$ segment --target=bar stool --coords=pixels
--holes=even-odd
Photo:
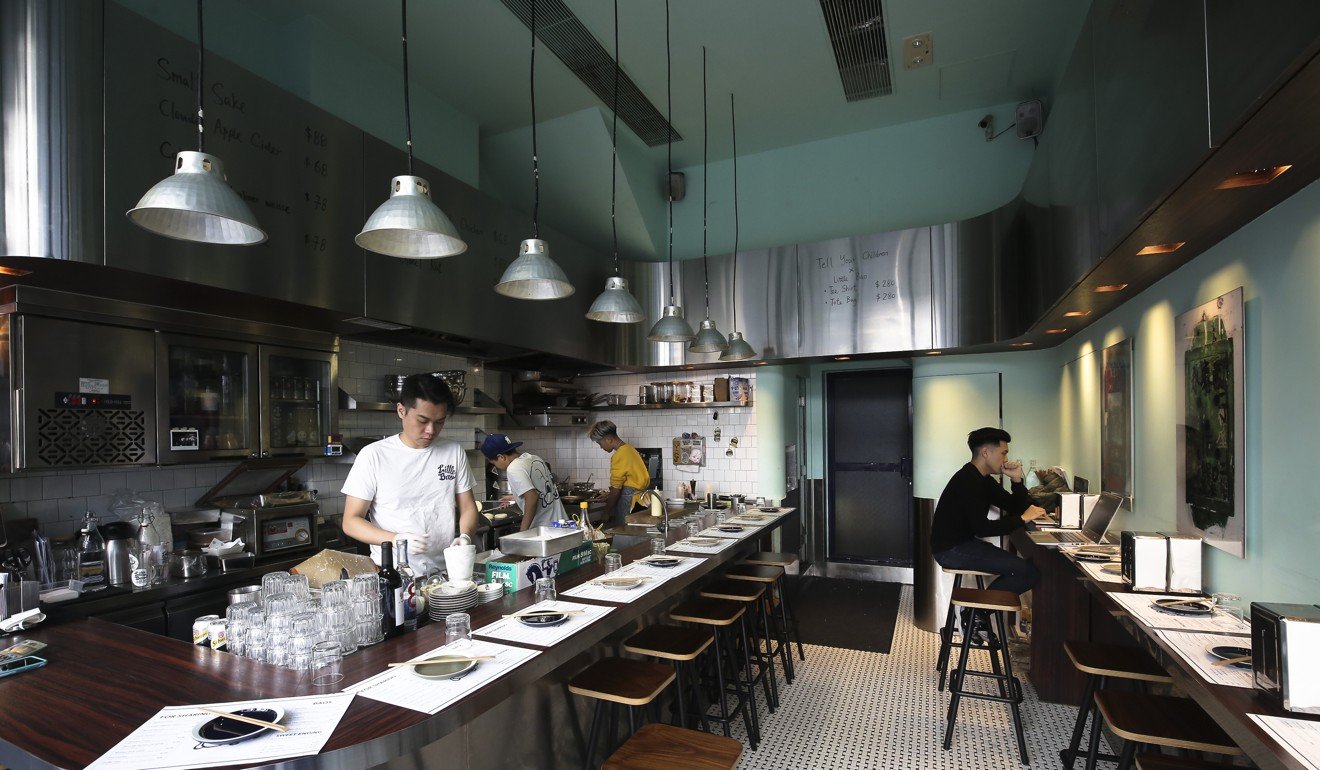
[[[1156,754],[1143,754],[1135,756],[1137,770],[1242,770],[1238,766],[1215,762],[1211,762],[1195,759]]]
[[[1079,709],[1069,745],[1059,753],[1064,766],[1071,770],[1080,751],[1081,741],[1088,719],[1092,724],[1092,737],[1087,754],[1088,762],[1094,762],[1089,758],[1110,762],[1119,760],[1115,755],[1099,753],[1099,726],[1092,717],[1096,709],[1093,695],[1111,679],[1120,679],[1145,683],[1172,683],[1172,677],[1157,662],[1140,648],[1070,640],[1064,642],[1064,649],[1075,668],[1088,675],[1082,703]]]
[[[1011,659],[1004,641],[974,646],[988,651],[992,667],[992,672],[967,669],[972,643],[972,633],[964,629],[959,660],[949,679],[950,701],[943,747],[950,750],[960,699],[965,697],[1009,703],[1022,765],[1029,764],[1019,706],[1023,699],[1020,683],[1012,672]],[[994,624],[998,623],[1000,639],[1006,641],[1004,613],[1020,611],[1020,600],[1018,595],[1010,591],[964,588],[953,589],[952,605],[971,609],[973,617],[978,610],[988,613],[992,633]],[[965,680],[968,675],[994,679],[998,683],[999,696],[964,689]]]
[[[790,635],[797,647],[799,659],[805,662],[805,655],[798,628],[798,620],[790,605],[786,588],[786,578],[782,578],[776,584],[776,588],[780,601],[780,618],[781,624],[785,622],[785,613],[787,622],[786,633]],[[799,560],[798,555],[794,553],[762,552],[756,552],[744,559],[743,563],[749,564],[781,567],[786,571],[788,567]]]
[[[939,675],[938,691],[944,691],[949,658],[951,653],[955,611],[951,602],[947,611],[944,625],[939,632],[941,640],[936,669]],[[985,578],[998,577],[993,573],[970,570],[942,568],[944,573],[954,575],[954,590],[962,587],[963,576],[975,576],[978,589],[985,589]],[[970,629],[964,629],[965,633]]]
[[[659,768],[684,768],[688,770],[732,770],[742,753],[742,744],[734,739],[663,724],[647,724],[631,737],[606,760],[602,770],[655,770]]]
[[[568,680],[568,689],[572,693],[596,700],[590,732],[585,750],[584,768],[591,768],[602,709],[608,704],[612,735],[616,709],[619,705],[628,706],[629,736],[637,730],[637,709],[651,703],[675,678],[674,671],[668,666],[656,663],[620,658],[601,658]]]
[[[759,681],[765,693],[768,709],[773,714],[779,704],[777,680],[769,637],[769,626],[762,599],[767,595],[764,585],[753,582],[723,578],[711,581],[698,592],[701,597],[738,602],[750,605],[752,612],[751,621],[752,633],[748,636],[745,620],[741,623],[743,651],[743,664],[747,671],[749,688],[753,690]],[[763,654],[757,632],[759,624],[766,640],[766,650]],[[749,704],[755,713],[755,698],[751,697]],[[754,664],[756,669],[754,674],[751,669]]]
[[[686,708],[688,692],[684,682],[685,671],[714,642],[714,635],[708,630],[684,626],[654,625],[643,629],[627,639],[623,644],[625,651],[658,658],[672,662],[676,678],[676,701],[679,726],[688,727]],[[698,719],[703,728],[710,729],[705,714],[704,700],[700,695],[700,687],[696,685],[695,667],[689,683],[697,707]]]
[[[775,587],[781,584],[785,573],[783,567],[770,565],[756,565],[743,563],[730,566],[725,571],[724,576],[729,579],[763,584],[765,588],[762,613],[767,622],[765,626],[766,634],[765,638],[767,653],[772,659],[776,654],[780,656],[784,669],[786,682],[792,684],[794,672],[791,650],[789,646],[787,617],[783,616],[783,603],[780,604],[781,616],[778,620],[774,620],[774,605]]]
[[[729,736],[732,722],[735,717],[741,717],[746,728],[751,746],[754,751],[759,743],[759,727],[754,708],[748,708],[749,688],[745,691],[741,679],[735,670],[730,671],[731,679],[725,677],[726,651],[733,639],[724,639],[722,631],[731,635],[731,626],[745,616],[745,608],[741,603],[698,597],[679,604],[670,613],[670,618],[676,621],[711,627],[714,639],[713,659],[715,666],[717,691],[719,698],[720,717],[706,716],[708,720],[718,722],[722,725],[725,736]],[[731,709],[729,702],[730,686],[734,697],[734,703]]]
[[[1126,770],[1131,767],[1138,746],[1144,744],[1234,756],[1243,753],[1217,723],[1198,705],[1190,699],[1170,696],[1100,690],[1093,696],[1101,716],[1114,733],[1126,741],[1118,760],[1118,770]],[[1088,760],[1088,768],[1094,770],[1094,761]]]

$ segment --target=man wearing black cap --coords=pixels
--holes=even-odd
[[[505,434],[490,434],[483,442],[481,450],[489,462],[498,469],[505,472],[515,501],[523,515],[520,532],[533,527],[548,526],[551,522],[567,518],[558,490],[547,463],[535,454],[518,451],[523,442],[512,442]]]

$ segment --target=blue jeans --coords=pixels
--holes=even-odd
[[[995,574],[999,576],[989,585],[989,589],[1010,591],[1019,595],[1034,587],[1040,581],[1040,572],[1033,564],[1000,548],[980,540],[970,540],[934,554],[935,561],[946,568],[973,570]]]

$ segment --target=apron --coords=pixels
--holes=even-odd
[[[634,498],[641,490],[628,486],[622,487],[620,497],[616,504],[611,521],[614,526],[623,526],[627,524],[626,518],[632,511]]]
[[[371,518],[376,524],[386,530],[397,532],[417,532],[425,534],[428,540],[428,549],[422,553],[409,553],[410,567],[419,575],[433,574],[445,568],[444,550],[456,536],[455,508],[432,504],[420,506],[387,510],[373,510]],[[379,565],[381,548],[377,545],[371,545],[372,559]],[[399,563],[396,555],[395,564]]]

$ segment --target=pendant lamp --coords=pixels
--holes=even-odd
[[[673,200],[672,192],[667,195],[668,205],[669,304],[664,307],[661,318],[654,325],[647,336],[648,340],[659,342],[691,342],[696,336],[689,323],[685,320],[683,309],[675,300],[673,272]],[[673,174],[672,151],[672,60],[670,40],[669,0],[665,4],[667,80],[667,179],[672,179]]]
[[[703,122],[703,245],[702,252],[706,315],[694,339],[689,346],[688,351],[696,353],[722,352],[730,346],[723,334],[719,331],[710,316],[708,259],[707,236],[708,212],[707,193],[708,161],[708,125],[706,75],[706,47],[702,46]]]
[[[126,213],[130,221],[151,232],[174,239],[224,245],[256,245],[267,241],[267,235],[260,227],[250,209],[228,185],[220,159],[205,152],[203,94],[205,86],[203,0],[197,2],[198,53],[197,78],[194,84],[197,98],[197,151],[181,151],[177,153],[174,173],[149,189],[134,207]]]
[[[737,268],[739,237],[739,220],[737,175],[736,123],[734,96],[730,94],[732,146],[733,162],[733,193],[735,236],[733,254],[732,281],[733,292],[732,309],[732,324],[733,328],[728,337],[728,348],[720,355],[719,360],[725,362],[739,361],[757,358],[757,353],[737,330],[737,322],[736,301],[738,293],[737,278]]]
[[[533,214],[533,237],[521,241],[518,258],[505,270],[495,289],[496,293],[516,299],[537,300],[552,300],[571,296],[575,289],[562,270],[550,257],[548,243],[539,238],[539,169],[537,149],[537,130],[535,88],[536,18],[537,0],[531,0],[531,50],[530,81],[531,109],[532,158],[534,189]]]
[[[431,200],[429,181],[413,175],[413,148],[411,124],[407,39],[407,0],[401,0],[403,80],[407,160],[407,174],[392,178],[390,197],[371,214],[355,241],[361,247],[370,251],[399,258],[424,259],[448,257],[463,253],[468,248],[452,222]]]
[[[612,127],[611,210],[611,222],[613,241],[614,274],[608,278],[605,289],[595,300],[586,314],[587,319],[608,323],[636,323],[642,321],[645,316],[639,303],[629,292],[626,280],[620,274],[616,213],[617,139],[617,115],[619,74],[620,68],[618,22],[618,0],[614,0],[614,25],[615,61],[612,106],[613,119]]]

